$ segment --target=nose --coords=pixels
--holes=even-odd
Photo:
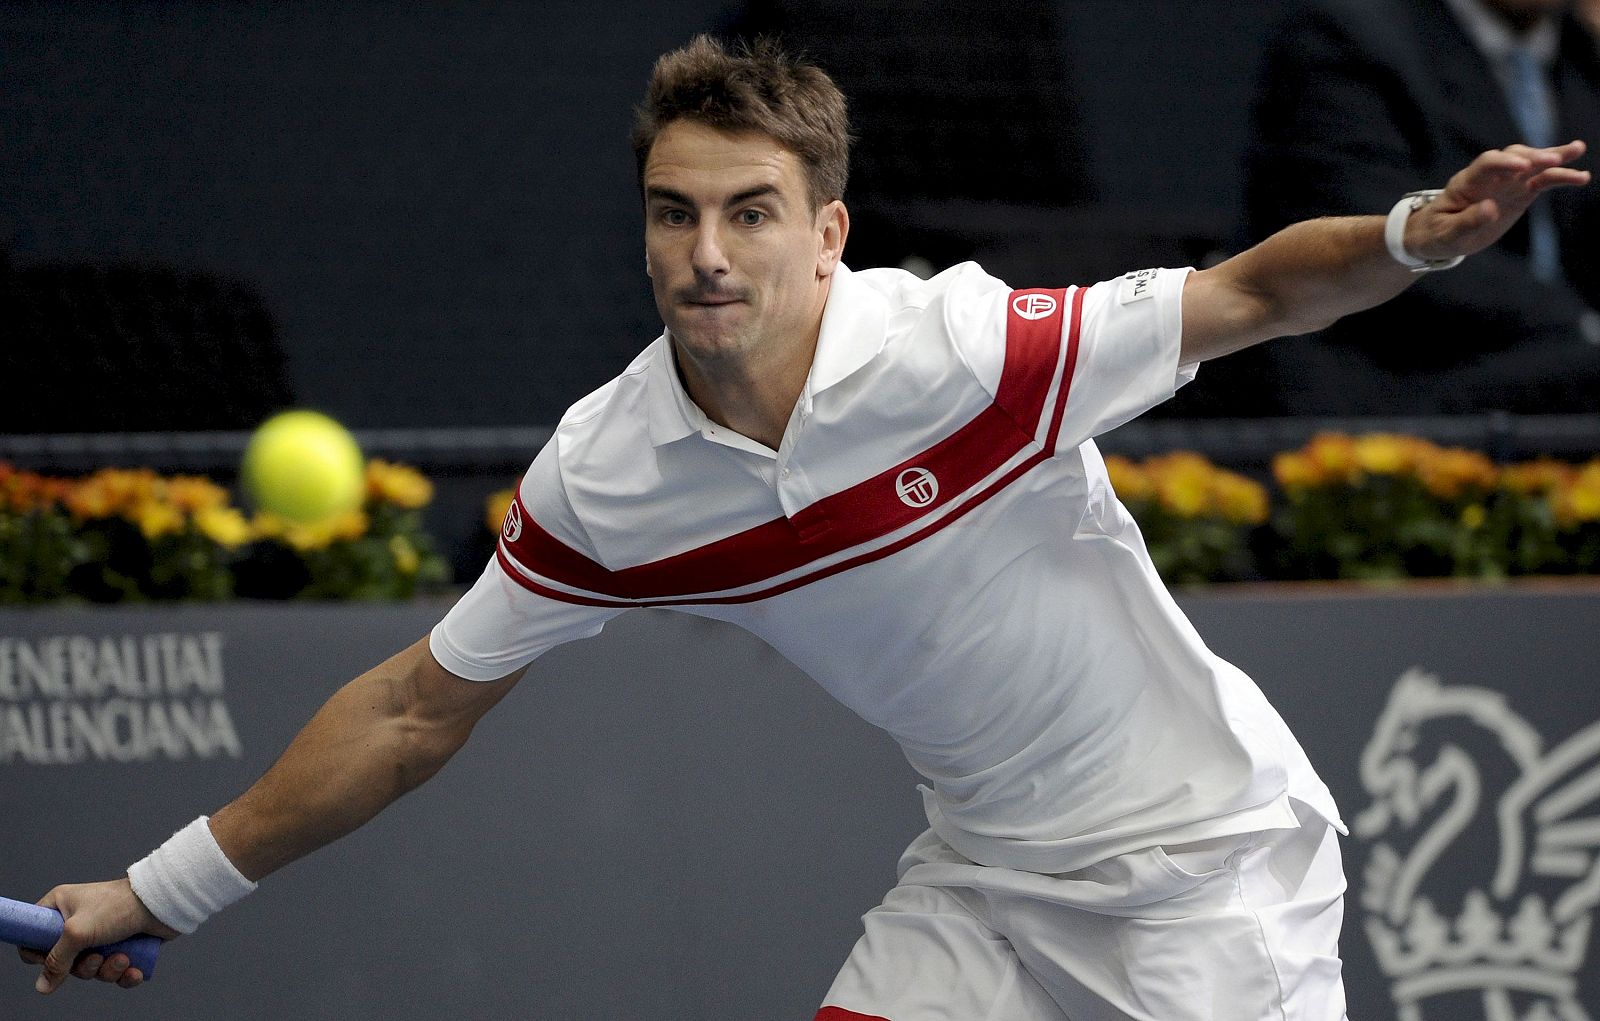
[[[707,217],[702,222],[696,235],[694,249],[692,255],[693,267],[697,275],[703,278],[715,277],[727,274],[730,268],[719,234],[719,226],[713,217]]]

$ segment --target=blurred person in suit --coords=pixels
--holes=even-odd
[[[1251,235],[1263,238],[1292,221],[1382,209],[1393,195],[1421,188],[1509,136],[1540,146],[1546,138],[1593,137],[1600,126],[1600,51],[1578,12],[1596,20],[1596,0],[1450,0],[1308,0],[1286,20],[1266,59],[1246,188]],[[1570,189],[1538,199],[1525,220],[1460,272],[1433,275],[1384,307],[1349,317],[1326,331],[1260,350],[1284,414],[1420,414],[1501,409],[1525,413],[1589,411],[1600,402],[1600,191]]]

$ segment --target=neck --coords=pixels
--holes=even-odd
[[[686,357],[681,348],[675,348],[675,359],[686,391],[711,421],[776,450],[779,446],[795,406],[806,384],[820,331],[820,318],[809,334],[797,342],[783,345],[769,357],[720,360],[712,363],[698,362]]]

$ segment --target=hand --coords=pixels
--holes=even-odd
[[[1504,235],[1540,193],[1553,187],[1587,185],[1591,173],[1565,166],[1585,153],[1586,143],[1575,140],[1559,147],[1535,148],[1519,144],[1483,153],[1451,178],[1440,197],[1408,218],[1403,245],[1408,253],[1429,260],[1448,259],[1481,251]]]
[[[140,969],[130,966],[126,954],[114,954],[104,959],[98,954],[85,954],[81,961],[76,959],[86,948],[108,944],[143,932],[170,940],[180,934],[153,917],[134,893],[126,877],[114,881],[56,887],[37,903],[60,911],[65,921],[62,937],[47,955],[26,948],[19,951],[24,962],[45,966],[35,986],[40,993],[51,993],[63,983],[69,973],[79,978],[113,982],[124,988],[134,988],[145,979]]]

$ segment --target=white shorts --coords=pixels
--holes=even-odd
[[[928,831],[912,843],[900,860],[900,883],[863,919],[865,930],[824,1001],[815,1021],[1232,1021],[1340,1021],[1346,1017],[1338,943],[1345,887],[1335,830],[1308,808],[1296,804],[1301,828],[1274,830],[1133,852],[1072,873],[1045,875],[975,865]]]

